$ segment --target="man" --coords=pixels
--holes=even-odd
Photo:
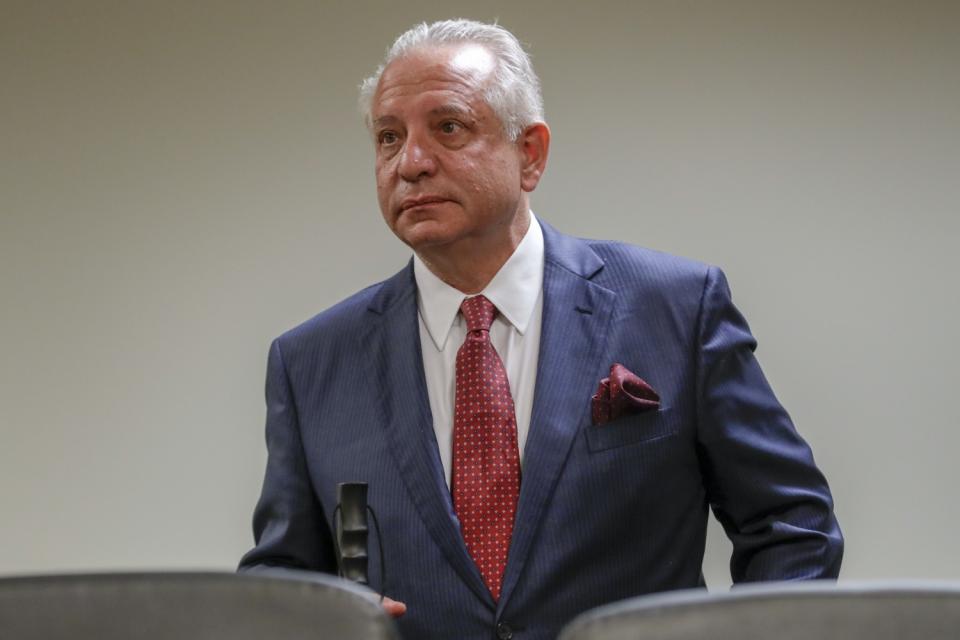
[[[733,542],[732,573],[735,582],[836,577],[843,545],[826,483],[751,355],[756,342],[731,302],[724,276],[716,268],[626,245],[569,238],[531,215],[528,200],[546,166],[551,134],[543,119],[538,80],[516,39],[501,27],[462,20],[416,26],[397,40],[379,71],[361,88],[366,118],[375,143],[378,202],[387,225],[416,255],[397,275],[358,293],[277,339],[270,349],[267,384],[269,456],[264,487],[253,521],[257,545],[241,562],[241,569],[271,566],[336,572],[331,530],[337,482],[367,481],[370,504],[378,516],[388,577],[374,552],[370,570],[372,587],[407,605],[398,625],[406,638],[552,638],[576,613],[641,593],[700,586],[708,504]],[[601,396],[590,399],[615,364],[614,397],[620,383],[643,396],[608,421]]]

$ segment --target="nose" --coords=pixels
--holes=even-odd
[[[434,175],[437,169],[436,160],[427,140],[420,135],[411,133],[408,136],[400,153],[398,172],[401,178],[409,182],[416,182],[422,178]]]

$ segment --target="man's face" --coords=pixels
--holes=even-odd
[[[468,44],[417,50],[391,63],[383,72],[372,105],[373,132],[376,151],[376,175],[379,204],[386,223],[399,238],[416,250],[455,250],[477,240],[490,241],[492,233],[506,237],[520,207],[525,205],[521,183],[522,152],[519,145],[506,138],[499,119],[481,95],[494,65],[494,58],[480,46]]]

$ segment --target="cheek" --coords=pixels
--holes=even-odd
[[[514,195],[514,191],[519,190],[519,171],[508,162],[502,159],[492,163],[488,160],[484,162],[477,162],[471,171],[475,177],[472,185],[473,191],[478,194],[485,195],[487,199],[494,200],[511,199]]]
[[[374,169],[377,177],[378,184],[382,183],[386,184],[390,179],[390,177],[395,175],[398,158],[397,154],[386,154],[378,153],[375,157]]]
[[[472,193],[479,194],[493,195],[501,183],[500,176],[500,168],[491,164],[491,158],[472,158],[460,164],[459,171],[464,178],[463,182]]]
[[[393,222],[389,213],[391,209],[390,202],[392,191],[392,182],[390,178],[390,174],[385,168],[378,164],[375,170],[375,178],[378,203],[384,220],[392,227]]]
[[[382,188],[386,183],[386,177],[387,175],[385,163],[379,160],[375,164],[374,170],[375,174],[376,185],[378,189]]]
[[[393,175],[388,166],[378,164],[375,170],[375,179],[378,196],[382,203],[387,197],[388,199],[394,183],[392,176]]]

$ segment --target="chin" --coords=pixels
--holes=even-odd
[[[416,251],[422,251],[451,244],[456,239],[444,234],[434,233],[411,233],[400,237],[402,241]]]
[[[416,251],[429,248],[448,244],[455,241],[459,236],[456,231],[437,221],[431,220],[424,220],[409,224],[398,224],[394,229],[394,233],[406,244]]]

